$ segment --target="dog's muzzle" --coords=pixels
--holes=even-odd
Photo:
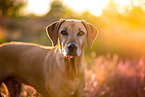
[[[78,56],[79,56],[78,52],[78,48],[79,48],[77,44],[75,43],[69,43],[65,48],[67,56],[75,56],[73,57]]]

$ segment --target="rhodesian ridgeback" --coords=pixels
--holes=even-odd
[[[85,84],[85,77],[83,61],[84,61],[84,55],[85,43],[87,42],[89,47],[91,48],[93,41],[97,35],[97,29],[92,25],[83,20],[82,21],[78,20],[70,19],[64,20],[66,19],[60,19],[60,20],[53,23],[47,26],[46,29],[48,35],[51,40],[53,45],[52,47],[48,47],[30,43],[13,42],[2,44],[0,47],[0,84],[3,82],[7,87],[12,97],[20,96],[20,92],[21,84],[22,83],[29,85],[33,87],[41,94],[45,97],[81,97]]]

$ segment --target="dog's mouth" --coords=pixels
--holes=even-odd
[[[78,56],[77,52],[72,52],[74,53],[70,52],[67,52],[66,49],[63,53],[62,52],[63,56],[67,58],[72,58],[70,59],[74,58],[77,58]]]
[[[69,58],[75,58],[79,56],[76,54],[68,53],[67,56]]]
[[[66,58],[73,59],[77,58],[77,56],[71,56],[67,55]]]

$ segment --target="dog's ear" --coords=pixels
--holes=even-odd
[[[91,24],[86,22],[85,20],[82,20],[82,22],[85,27],[87,31],[87,39],[88,45],[91,49],[94,39],[95,41],[96,35],[97,37],[98,32],[97,28]]]
[[[55,46],[57,44],[58,38],[58,31],[61,25],[65,20],[66,19],[60,19],[60,20],[53,23],[47,26],[46,29],[47,34],[49,37],[51,41],[53,46]]]

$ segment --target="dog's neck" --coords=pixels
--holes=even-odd
[[[79,74],[81,71],[83,65],[82,60],[83,62],[83,57],[81,54],[81,56],[73,58],[67,57],[64,58],[64,62],[65,68],[66,73],[69,78],[72,79],[77,76],[79,76]]]
[[[59,66],[61,69],[62,73],[66,76],[71,79],[73,79],[78,76],[79,76],[80,73],[83,72],[84,68],[83,64],[84,60],[84,51],[82,51],[82,54],[80,56],[72,58],[67,56],[63,56],[62,54],[58,54],[60,55],[56,58],[59,60],[58,63],[61,62],[61,66]]]

